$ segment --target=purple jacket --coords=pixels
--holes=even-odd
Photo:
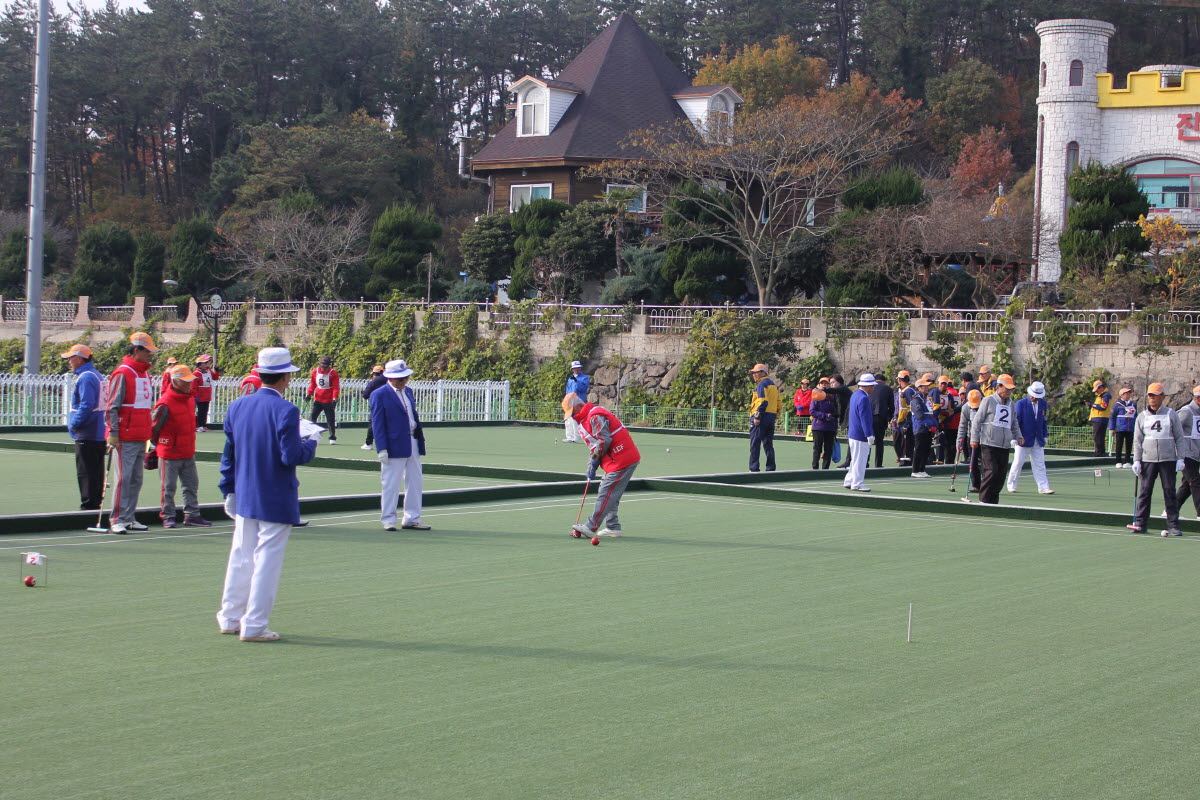
[[[813,430],[824,431],[836,431],[838,427],[837,406],[835,402],[827,396],[825,400],[813,400],[811,408],[812,426]]]

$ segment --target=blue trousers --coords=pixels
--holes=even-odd
[[[766,471],[775,471],[776,467],[774,446],[773,442],[777,415],[763,412],[760,416],[760,424],[756,426],[750,425],[750,447],[749,470],[754,473],[760,470],[760,448],[766,455]]]

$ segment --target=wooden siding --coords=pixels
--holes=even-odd
[[[575,168],[558,168],[527,168],[522,176],[522,170],[504,170],[491,173],[495,175],[494,192],[494,208],[496,212],[508,210],[513,185],[552,184],[551,198],[565,202],[571,202],[570,197],[571,184]]]

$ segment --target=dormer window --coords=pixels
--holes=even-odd
[[[733,109],[733,105],[729,99],[723,94],[717,94],[711,98],[708,112],[708,116],[710,127],[714,129],[719,129],[729,124],[732,116]]]
[[[521,97],[519,104],[520,127],[519,136],[543,136],[548,134],[548,94],[545,88],[535,85],[527,89]]]

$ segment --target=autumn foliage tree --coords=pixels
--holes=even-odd
[[[723,48],[719,55],[706,57],[693,83],[697,85],[730,84],[746,99],[745,108],[760,108],[780,101],[786,97],[809,95],[828,84],[828,67],[822,59],[804,56],[795,42],[786,35],[776,38],[770,48],[757,43],[748,45],[731,55],[728,48]]]
[[[950,171],[951,178],[960,193],[966,197],[986,196],[996,191],[998,184],[1012,181],[1015,170],[1012,152],[1007,145],[1007,138],[1005,131],[986,125],[979,133],[964,137],[958,157]]]

